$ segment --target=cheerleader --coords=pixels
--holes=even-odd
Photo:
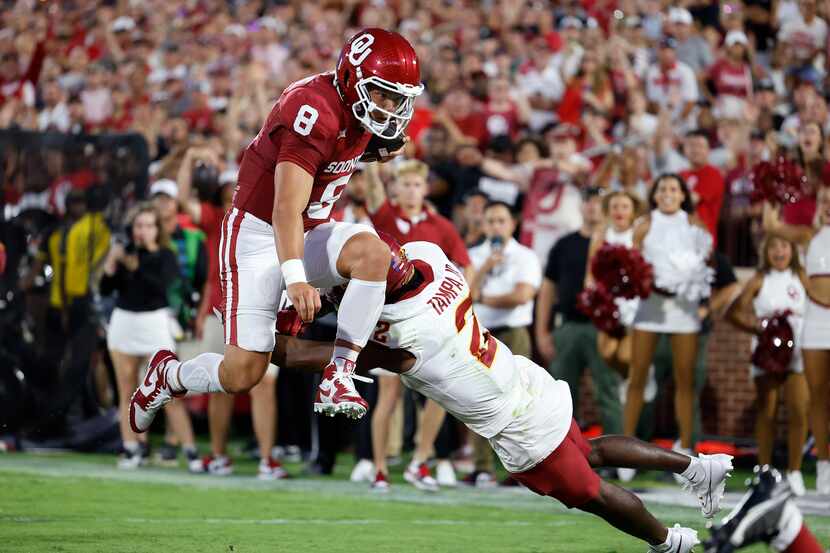
[[[819,189],[813,226],[790,225],[782,221],[778,208],[768,203],[764,206],[763,224],[766,232],[778,236],[807,248],[805,259],[807,304],[801,341],[804,369],[810,394],[809,420],[818,453],[816,488],[820,494],[830,494],[830,453],[828,449],[828,403],[830,399],[830,186]]]
[[[796,247],[793,243],[776,236],[768,236],[761,245],[759,270],[745,285],[739,298],[729,309],[726,318],[736,326],[754,335],[752,347],[754,352],[763,329],[760,320],[771,317],[778,312],[790,311],[789,322],[793,330],[795,348],[788,372],[782,375],[766,372],[752,364],[750,371],[757,390],[757,415],[755,432],[759,450],[758,465],[771,465],[778,394],[783,385],[789,419],[788,424],[788,467],[787,478],[794,493],[800,496],[806,492],[800,470],[807,429],[807,407],[809,403],[809,392],[803,369],[800,347],[804,312],[806,307],[805,275],[800,263]]]
[[[585,288],[591,287],[595,281],[591,271],[591,263],[598,250],[605,244],[620,245],[630,248],[634,246],[634,222],[640,210],[640,199],[632,193],[624,191],[618,191],[607,194],[603,199],[603,210],[607,222],[593,236],[590,244],[586,274]],[[613,337],[602,331],[598,331],[597,340],[597,348],[604,361],[620,373],[623,378],[627,377],[631,356],[631,337],[629,332],[622,338]],[[628,328],[632,323],[640,300],[617,299],[615,302],[620,312],[622,324]]]
[[[634,245],[653,266],[655,282],[653,291],[649,297],[640,301],[633,323],[630,379],[624,411],[624,433],[630,436],[634,436],[643,405],[646,381],[660,334],[670,334],[675,384],[675,411],[680,431],[681,450],[691,455],[693,426],[694,368],[701,322],[698,311],[699,301],[710,295],[713,272],[705,263],[712,250],[712,239],[707,230],[694,215],[690,192],[682,178],[673,174],[665,174],[659,177],[652,188],[649,199],[652,212],[634,227]]]

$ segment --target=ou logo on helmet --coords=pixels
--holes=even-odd
[[[368,56],[373,51],[370,47],[376,38],[372,35],[367,33],[362,35],[354,40],[351,44],[350,50],[348,56],[349,60],[353,66],[359,66]]]

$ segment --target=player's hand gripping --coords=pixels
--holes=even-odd
[[[305,282],[296,282],[287,286],[287,294],[291,302],[304,322],[308,323],[313,320],[315,315],[321,308],[321,300],[318,290]]]

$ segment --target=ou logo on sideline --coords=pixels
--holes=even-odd
[[[352,65],[359,66],[368,56],[372,51],[370,47],[374,41],[374,36],[367,33],[357,38],[352,42],[348,58]]]

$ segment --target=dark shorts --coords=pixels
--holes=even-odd
[[[544,460],[529,470],[519,473],[512,473],[513,478],[535,493],[557,499],[570,508],[579,507],[598,497],[601,480],[591,467],[588,460],[592,447],[583,436],[575,420],[572,421],[569,431],[562,443]]]

